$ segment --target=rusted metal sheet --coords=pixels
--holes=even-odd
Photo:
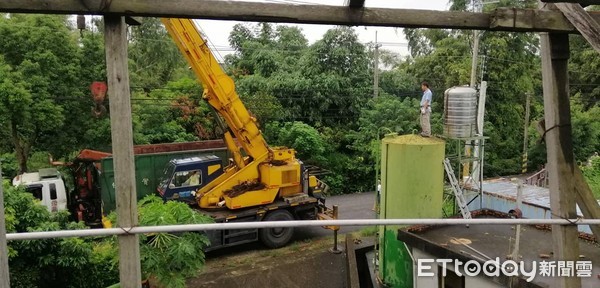
[[[208,150],[217,149],[221,148],[225,150],[226,146],[223,140],[210,140],[206,141],[202,141],[179,143],[151,144],[149,145],[138,145],[134,146],[134,154],[140,154],[165,153],[170,152],[189,151],[196,150]]]
[[[164,143],[160,144],[138,145],[134,146],[134,154],[136,155],[160,153],[179,152],[186,151],[219,150],[224,150],[227,148],[223,140],[210,140],[206,141],[202,141],[178,143]],[[85,149],[80,152],[76,158],[80,160],[98,161],[104,158],[113,156],[110,152],[106,152],[88,149]]]

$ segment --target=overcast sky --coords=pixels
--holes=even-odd
[[[385,27],[371,27],[359,26],[354,28],[358,33],[360,41],[364,43],[374,42],[375,38],[375,31],[377,31],[378,42],[382,43],[383,48],[405,55],[408,53],[404,36],[401,29]],[[234,25],[241,22],[233,21],[201,20],[197,20],[197,23],[213,44],[219,54],[224,55],[228,54],[232,52],[229,46],[228,37]],[[366,0],[366,7],[401,8],[405,8],[435,10],[448,10],[448,0]],[[281,25],[299,26],[311,44],[320,39],[327,30],[333,27],[329,25],[287,24],[282,23]],[[342,5],[346,0],[244,0],[247,1],[294,4],[311,3],[327,5]]]

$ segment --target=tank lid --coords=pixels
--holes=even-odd
[[[455,86],[450,88],[449,88],[444,92],[446,93],[450,92],[463,93],[477,93],[477,90],[469,86]]]
[[[419,135],[410,134],[408,135],[404,135],[393,137],[387,137],[383,139],[384,143],[396,144],[415,145],[436,145],[443,144],[445,141],[442,139],[434,137],[423,137]]]

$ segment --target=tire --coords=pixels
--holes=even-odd
[[[279,248],[285,246],[291,239],[294,233],[294,227],[288,227],[286,228],[268,228],[260,229],[259,234],[259,238],[262,243],[266,246],[270,248]],[[288,221],[295,220],[291,213],[286,210],[278,210],[267,214],[263,221]]]

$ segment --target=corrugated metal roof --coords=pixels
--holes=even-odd
[[[499,179],[487,180],[482,184],[484,193],[494,194],[499,197],[515,201],[516,203],[517,193],[517,183],[512,182],[510,179],[500,178]],[[541,187],[527,185],[523,185],[522,195],[523,203],[527,203],[545,208],[550,208],[550,204],[549,189]]]
[[[483,189],[482,199],[473,201],[469,205],[469,209],[473,210],[478,209],[491,209],[506,212],[517,207],[516,206],[517,190],[518,184],[507,178],[498,178],[484,181],[482,185]],[[552,218],[551,210],[550,193],[548,188],[527,185],[523,185],[522,196],[522,204],[521,208],[524,218],[539,219],[548,219]],[[579,231],[587,233],[592,233],[588,225],[581,225],[577,227]],[[581,217],[583,217],[581,210],[577,206],[577,214]],[[470,193],[470,197],[475,196]]]

